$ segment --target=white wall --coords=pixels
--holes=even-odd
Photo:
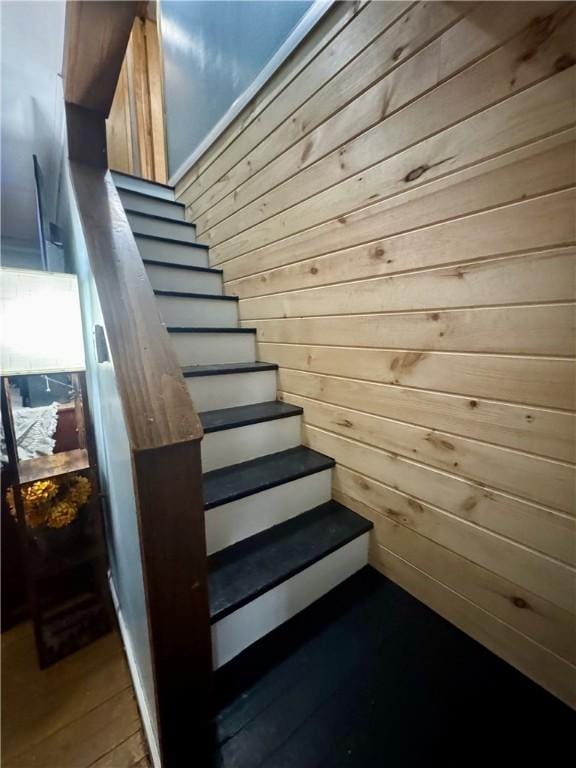
[[[63,145],[64,114],[61,77],[65,15],[65,4],[63,0],[24,2],[4,0],[0,3],[1,25],[1,77],[2,93],[1,150],[2,237],[13,248],[37,248],[37,234],[32,154],[37,153],[45,178],[46,188],[47,218],[55,220]]]

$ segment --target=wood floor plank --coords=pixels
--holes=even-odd
[[[116,747],[110,752],[100,758],[95,762],[91,764],[90,768],[149,768],[148,750],[142,733],[138,731]]]
[[[4,768],[83,768],[89,766],[125,740],[127,736],[136,733],[140,727],[139,715],[133,693],[131,688],[126,688],[98,706],[18,755],[5,760],[3,764]],[[120,763],[113,768],[124,768]]]
[[[114,632],[43,671],[38,668],[31,625],[27,623],[13,628],[2,636],[2,765],[6,768],[82,768],[148,768],[147,750],[120,639]]]
[[[2,756],[6,759],[23,751],[46,738],[74,719],[80,717],[114,694],[127,688],[131,684],[118,635],[111,634],[43,671],[38,670],[31,625],[25,624],[11,630],[2,637]]]

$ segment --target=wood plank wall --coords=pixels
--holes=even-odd
[[[382,572],[565,701],[576,705],[574,356],[575,238],[576,5],[556,2],[407,3],[338,3],[284,67],[176,187],[215,264],[224,269],[227,293],[239,295],[243,325],[258,327],[259,359],[280,363],[280,397],[305,409],[304,441],[335,458],[334,496],[375,523],[370,561]]]
[[[109,117],[106,122],[109,166],[114,170],[139,176],[165,184],[167,179],[162,73],[158,34],[156,22],[147,18],[135,18],[130,39],[122,67]]]

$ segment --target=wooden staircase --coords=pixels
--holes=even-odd
[[[331,499],[331,470],[335,461],[300,444],[302,409],[276,400],[276,365],[257,361],[256,330],[239,326],[237,297],[224,296],[222,270],[210,268],[208,248],[196,242],[195,227],[184,220],[184,206],[174,200],[173,188],[114,172],[113,176],[153,289],[161,319],[168,331],[205,434],[201,445],[206,536],[209,565],[208,583],[214,666],[219,667],[355,573],[367,563],[370,522]]]

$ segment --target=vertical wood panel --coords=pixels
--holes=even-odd
[[[107,137],[109,162],[111,169],[166,183],[166,157],[163,94],[161,64],[156,24],[148,19],[135,18],[107,125]]]

